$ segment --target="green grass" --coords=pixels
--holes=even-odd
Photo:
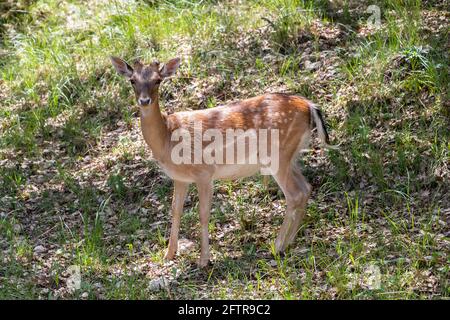
[[[381,10],[381,29],[372,29],[367,24],[369,2],[272,0],[235,2],[199,1],[91,1],[88,7],[83,1],[23,0],[0,10],[0,299],[26,298],[141,299],[217,298],[348,299],[449,299],[449,200],[448,59],[447,47],[448,27],[438,29],[449,17],[444,7],[419,1],[376,1]],[[339,150],[306,152],[299,161],[314,190],[297,240],[284,256],[273,255],[273,243],[284,212],[284,200],[273,179],[266,188],[260,176],[234,182],[216,182],[210,229],[213,265],[204,271],[197,268],[199,228],[197,190],[192,186],[182,220],[181,236],[197,244],[178,256],[173,264],[162,261],[168,240],[172,183],[151,159],[141,136],[137,111],[129,86],[115,74],[108,57],[116,54],[126,59],[161,60],[181,55],[183,63],[176,77],[161,87],[162,105],[171,111],[207,108],[267,92],[285,91],[303,95],[319,104],[324,111],[333,142],[340,145]],[[73,292],[67,289],[68,267],[81,266],[81,288]],[[170,280],[167,287],[156,289],[151,284],[162,275]],[[373,272],[379,273],[379,283],[373,286],[368,279]]]

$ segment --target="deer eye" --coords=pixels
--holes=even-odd
[[[155,84],[159,85],[162,81],[162,79],[157,79],[155,82]]]
[[[133,86],[135,84],[135,80],[134,79],[130,79],[130,82]]]

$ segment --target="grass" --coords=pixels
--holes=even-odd
[[[261,298],[304,299],[437,299],[449,298],[449,171],[448,88],[447,11],[437,3],[422,1],[377,1],[382,16],[380,29],[367,24],[369,3],[279,0],[232,2],[200,1],[92,1],[88,7],[83,1],[24,0],[0,8],[0,299],[72,298],[95,299]],[[283,257],[273,254],[273,243],[284,212],[284,200],[273,179],[266,188],[260,176],[233,182],[216,182],[210,227],[213,265],[204,271],[196,268],[199,235],[198,200],[195,188],[191,188],[182,220],[181,236],[196,243],[168,264],[163,261],[170,225],[171,182],[152,161],[141,135],[137,113],[129,86],[115,74],[107,56],[111,55],[148,61],[179,56],[184,60],[177,76],[161,87],[162,102],[168,112],[212,107],[266,92],[294,92],[316,101],[324,110],[333,142],[339,143],[340,149],[321,152],[315,147],[298,159],[314,190],[308,203],[307,216],[296,241]],[[81,289],[73,291],[67,289],[68,270],[73,264],[81,267]],[[162,277],[169,283],[161,288],[153,284]]]

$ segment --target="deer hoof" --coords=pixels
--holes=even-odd
[[[204,268],[208,266],[209,262],[209,258],[199,258],[197,262],[197,263],[200,268]]]
[[[172,251],[168,250],[165,255],[164,258],[167,261],[173,260],[175,256],[176,252],[174,251]]]
[[[283,255],[286,250],[288,246],[287,241],[278,241],[278,239],[275,243],[275,254],[278,254]]]

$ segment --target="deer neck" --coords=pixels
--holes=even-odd
[[[160,110],[158,98],[148,107],[140,107],[141,121],[141,128],[143,135],[144,139],[149,146],[152,151],[154,158],[159,161],[163,161],[167,153],[166,151],[168,135],[168,131],[165,120]]]

